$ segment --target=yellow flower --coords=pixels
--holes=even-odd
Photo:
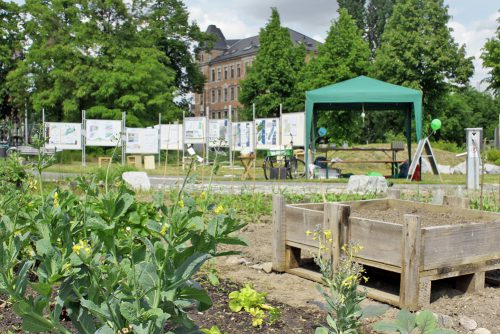
[[[178,202],[178,206],[181,208],[185,207],[184,206],[184,201],[183,200],[179,200]]]
[[[224,207],[222,205],[218,205],[215,209],[215,211],[214,209],[215,214],[220,214],[224,213]]]
[[[53,204],[55,208],[58,208],[59,206],[59,197],[57,192],[55,192],[53,198]]]
[[[204,200],[204,198],[205,200],[207,195],[205,191],[202,191],[200,195],[200,198]]]
[[[324,233],[326,239],[331,239],[332,235],[332,234],[331,230],[325,230]]]
[[[165,225],[164,223],[160,232],[160,234],[165,235],[167,231],[169,226],[167,226],[169,225],[165,223]]]
[[[306,232],[307,237],[308,236],[312,234],[312,232],[308,229]]]
[[[30,180],[28,184],[28,188],[32,190],[37,190],[37,182],[34,178],[33,180]]]
[[[91,250],[90,246],[88,242],[84,240],[80,240],[77,244],[73,245],[72,249],[78,256],[83,250],[86,254],[84,255],[90,255],[91,251]]]

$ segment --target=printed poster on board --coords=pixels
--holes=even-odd
[[[48,149],[75,150],[81,150],[81,124],[79,123],[45,122],[45,133],[47,140],[45,147]]]
[[[86,146],[113,146],[120,145],[121,143],[120,137],[122,121],[118,120],[86,120]]]
[[[159,152],[158,147],[158,129],[152,128],[126,128],[126,153],[137,154],[155,154]]]
[[[255,119],[256,137],[256,141],[257,149],[267,149],[276,148],[279,144],[279,118],[271,118],[269,119]]]
[[[160,138],[161,136],[160,145],[161,150],[183,150],[182,130],[183,128],[182,124],[167,124],[165,125],[161,125],[160,132]]]
[[[209,145],[212,147],[227,147],[229,144],[229,129],[228,125],[229,123],[227,119],[209,119]]]
[[[302,113],[286,113],[282,114],[282,118],[281,144],[290,147],[291,142],[294,146],[304,146],[305,140],[304,132],[305,130],[305,113],[301,112]]]
[[[233,150],[238,151],[253,151],[253,144],[254,140],[253,131],[253,122],[238,122],[232,124],[233,146]]]
[[[206,117],[190,117],[188,118],[184,118],[184,142],[187,144],[202,144],[206,142]]]

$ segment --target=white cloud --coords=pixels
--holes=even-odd
[[[484,20],[475,21],[468,24],[464,24],[457,21],[449,21],[449,27],[453,29],[452,35],[457,43],[466,45],[467,56],[474,56],[473,64],[474,62],[475,72],[471,80],[472,85],[477,88],[484,89],[486,84],[481,84],[481,82],[487,75],[488,69],[482,68],[482,62],[480,58],[484,44],[488,38],[492,38],[495,34],[497,25],[496,21],[500,14],[497,12],[492,14]]]

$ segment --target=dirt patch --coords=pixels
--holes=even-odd
[[[272,223],[266,218],[263,223],[249,225],[240,233],[249,243],[249,247],[243,247],[237,248],[243,252],[240,257],[224,258],[218,259],[217,266],[220,276],[239,284],[252,283],[257,290],[268,292],[268,297],[274,301],[294,307],[299,307],[306,311],[319,312],[326,318],[325,314],[317,305],[324,301],[316,288],[317,283],[288,274],[279,274],[275,273],[267,274],[261,270],[251,269],[252,265],[271,261]],[[492,334],[500,334],[500,287],[490,286],[481,292],[472,294],[465,294],[457,290],[449,289],[447,286],[433,290],[433,301],[429,307],[433,312],[452,317],[454,330],[461,334],[469,333],[459,325],[459,317],[463,315],[476,320],[478,327],[488,328]],[[383,317],[386,320],[393,319],[398,312],[397,308],[390,308]],[[389,221],[383,214],[387,211],[380,211],[381,220]],[[363,305],[378,303],[368,298]],[[381,319],[371,319],[369,323],[377,321]],[[368,212],[371,216],[373,211]]]
[[[429,226],[433,226],[459,224],[492,222],[491,217],[485,217],[480,214],[472,213],[468,215],[450,208],[449,210],[432,210],[433,206],[429,204],[429,208],[405,206],[384,208],[382,205],[378,208],[373,206],[365,207],[351,208],[351,217],[357,217],[370,219],[393,223],[402,224],[404,220],[404,214],[420,215],[422,227]]]

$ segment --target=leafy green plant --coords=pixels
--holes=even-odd
[[[281,313],[279,309],[268,304],[266,304],[265,299],[266,293],[260,293],[255,290],[248,284],[247,284],[238,291],[234,291],[229,294],[229,308],[234,312],[240,312],[242,309],[252,316],[252,326],[257,327],[261,327],[263,324],[265,319],[269,317],[268,323],[271,324],[275,323],[281,315]]]
[[[65,309],[78,333],[163,333],[166,327],[169,334],[197,330],[196,325],[189,319],[185,310],[195,305],[201,312],[211,306],[211,299],[193,277],[208,259],[237,252],[220,252],[217,247],[221,244],[247,245],[244,241],[231,235],[244,226],[229,213],[210,202],[199,205],[181,189],[174,204],[167,205],[161,193],[155,195],[152,203],[135,202],[133,193],[121,183],[100,188],[95,177],[79,177],[77,189],[78,193],[57,188],[47,194],[40,190],[40,194],[29,190],[31,182],[22,182],[22,189],[0,183],[4,196],[0,197],[0,293],[8,295],[15,311],[23,320],[23,330],[34,332],[71,333],[60,322],[61,311]],[[28,286],[36,292],[35,296],[26,293]],[[46,165],[40,160],[40,171]],[[29,277],[37,277],[33,282]]]
[[[217,326],[213,326],[209,329],[204,328],[200,331],[205,334],[229,334],[226,332],[222,333]]]
[[[427,310],[422,311],[416,314],[413,314],[406,310],[401,310],[398,314],[394,322],[386,322],[384,321],[376,323],[373,327],[374,331],[385,333],[391,333],[398,332],[401,334],[452,334],[457,332],[449,329],[440,329],[435,315],[431,312]]]
[[[318,265],[322,274],[322,279],[326,289],[319,285],[317,287],[326,302],[327,318],[327,324],[316,329],[315,334],[339,334],[356,333],[361,325],[361,320],[365,318],[381,315],[387,310],[387,306],[379,305],[373,305],[361,308],[360,304],[366,297],[366,291],[360,292],[358,288],[361,280],[368,280],[363,276],[364,272],[363,267],[354,261],[354,256],[364,248],[357,244],[344,245],[342,248],[342,256],[338,265],[334,268],[329,249],[332,242],[332,234],[330,230],[317,230],[313,232],[307,231],[307,235],[312,235],[313,240],[319,241],[319,252],[315,257],[315,261]]]

